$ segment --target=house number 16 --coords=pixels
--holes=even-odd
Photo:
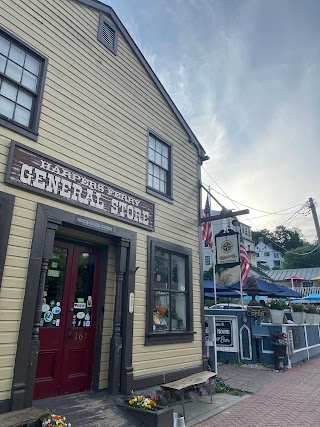
[[[77,340],[81,340],[80,341],[88,339],[87,338],[87,331],[84,335],[82,332],[76,332],[75,334],[75,338],[73,339]]]

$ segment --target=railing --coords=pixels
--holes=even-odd
[[[312,286],[313,287],[294,287],[294,290],[300,293],[305,297],[310,295],[313,294],[320,294],[320,287],[316,287]]]

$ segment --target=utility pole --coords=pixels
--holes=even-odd
[[[320,245],[320,229],[319,222],[316,210],[313,199],[310,196],[309,200],[309,204],[313,217],[313,218],[315,225],[317,236],[318,241],[318,245]],[[319,250],[318,252],[320,252]]]

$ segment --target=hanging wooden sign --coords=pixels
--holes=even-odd
[[[222,230],[215,236],[216,258],[216,266],[218,266],[226,268],[230,268],[240,264],[239,249],[238,233],[230,229],[227,233]]]
[[[147,200],[133,193],[101,179],[84,171],[16,142],[12,141],[8,161],[5,182],[9,184],[59,200],[60,202],[72,204],[127,223],[153,231],[154,227],[154,203]]]

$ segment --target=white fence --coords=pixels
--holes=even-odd
[[[320,294],[320,287],[294,287],[294,290],[302,294],[304,298],[305,297],[308,296],[312,294]]]

